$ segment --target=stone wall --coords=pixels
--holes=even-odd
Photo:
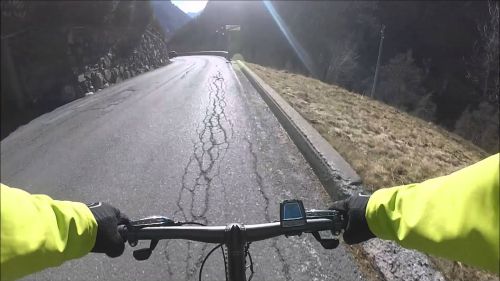
[[[167,47],[165,42],[160,33],[149,26],[142,35],[138,44],[127,56],[120,56],[116,49],[111,49],[105,54],[95,59],[80,56],[81,53],[85,53],[84,49],[90,46],[81,31],[72,31],[68,33],[68,53],[70,60],[74,63],[71,67],[75,83],[67,83],[61,90],[61,100],[68,101],[82,96],[86,94],[94,93],[99,90],[121,81],[156,68],[166,65],[169,61]]]
[[[167,47],[164,34],[148,1],[22,1],[8,0],[2,1],[1,34],[1,53],[2,57],[1,72],[2,77],[1,106],[1,132],[2,138],[19,126],[41,114],[90,93],[94,93],[115,83],[169,63]]]

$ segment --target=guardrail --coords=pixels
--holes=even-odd
[[[176,52],[176,54],[170,57],[184,56],[188,56],[205,55],[216,56],[220,56],[224,57],[229,60],[229,53],[226,51],[198,51],[194,52]]]

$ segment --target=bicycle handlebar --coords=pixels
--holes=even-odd
[[[242,230],[243,234],[244,240],[248,242],[254,242],[282,235],[294,235],[298,233],[308,233],[327,230],[340,231],[333,220],[323,218],[317,218],[313,219],[307,219],[306,225],[290,229],[281,227],[280,222],[276,222],[260,224],[247,225],[233,224],[229,224],[225,226],[188,226],[184,225],[178,226],[160,226],[156,227],[132,228],[125,226],[120,226],[119,231],[125,241],[151,240],[174,239],[181,239],[209,243],[227,243],[229,238],[227,234],[233,226],[237,226]]]
[[[193,226],[186,222],[176,222],[165,217],[150,217],[135,221],[131,221],[128,225],[119,225],[118,230],[123,239],[129,243],[132,247],[136,246],[139,240],[151,240],[150,247],[133,251],[134,257],[138,260],[144,260],[148,259],[160,240],[167,239],[181,239],[209,243],[221,244],[213,249],[208,255],[223,244],[227,247],[228,255],[226,274],[227,280],[235,281],[246,280],[245,266],[249,243],[267,239],[282,235],[289,236],[299,235],[303,233],[311,233],[318,242],[326,249],[335,249],[340,242],[336,239],[323,239],[318,232],[330,230],[336,236],[340,235],[341,230],[345,227],[343,215],[335,210],[310,210],[306,212],[304,225],[283,225],[281,221],[259,224],[246,225],[235,223],[231,223],[225,226]],[[204,261],[200,269],[200,281]]]

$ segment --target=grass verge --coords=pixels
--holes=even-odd
[[[334,85],[327,84],[315,79],[246,62],[249,67],[295,108],[352,166],[359,174],[368,190],[373,191],[380,188],[419,182],[429,178],[445,175],[486,158],[488,154],[468,141],[433,124],[407,114],[397,109],[367,97],[356,94]],[[496,276],[456,262],[452,262],[431,256],[432,261],[448,280],[464,281],[469,280],[488,281],[499,280]],[[365,259],[356,247],[352,250],[360,260]]]

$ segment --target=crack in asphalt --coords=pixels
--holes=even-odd
[[[264,214],[266,222],[270,222],[269,207],[269,201],[270,203],[269,197],[264,190],[263,181],[263,179],[259,172],[258,173],[257,164],[258,160],[256,152],[254,150],[253,143],[249,140],[247,136],[245,136],[245,141],[248,143],[249,151],[252,157],[252,167],[254,174],[255,175],[259,193],[263,199],[265,203],[264,212]]]
[[[270,199],[273,196],[265,192],[264,185],[264,180],[262,176],[258,170],[258,159],[257,152],[255,149],[254,144],[249,138],[247,134],[245,134],[245,141],[247,142],[249,151],[251,156],[252,163],[251,163],[254,174],[256,180],[258,191],[260,195],[263,199],[265,203],[264,211],[264,215],[266,222],[270,222],[271,220],[269,212]],[[290,267],[288,263],[287,263],[283,254],[279,248],[277,243],[277,239],[272,239],[272,247],[276,251],[278,258],[282,265],[282,269],[281,271],[285,277],[285,280],[291,280]],[[243,97],[242,101],[244,102],[247,114],[251,116],[256,113],[249,111],[249,108],[254,108],[254,102],[249,94],[243,87],[239,81],[238,75],[233,71],[235,79],[238,83],[239,92],[244,94],[241,96]],[[252,130],[251,130],[253,135],[258,136],[257,132],[256,134],[255,124],[251,124]]]
[[[226,105],[225,96],[225,83],[221,72],[218,71],[208,79],[208,102],[203,119],[196,129],[197,137],[193,142],[192,153],[184,169],[181,181],[181,187],[176,201],[177,209],[174,213],[174,217],[181,216],[184,221],[193,221],[205,224],[209,224],[206,215],[210,208],[210,192],[214,179],[219,179],[221,162],[225,156],[230,145],[230,141],[233,135],[233,125],[231,121],[227,116],[225,110]],[[186,280],[191,280],[195,273],[197,268],[201,265],[204,256],[200,255],[196,260],[193,267],[188,266],[192,258],[192,242],[187,242],[186,271]],[[165,248],[165,258],[169,261],[170,257],[166,250],[168,243]],[[204,254],[208,245],[204,244],[201,250]],[[168,272],[172,276],[172,270],[169,265]],[[225,187],[222,188],[225,196]]]
[[[167,267],[166,265],[167,272],[169,276],[170,277],[166,280],[173,280],[173,274],[174,274],[171,267],[170,266],[170,257],[169,253],[168,248],[170,241],[171,240],[167,240],[163,249],[163,252],[166,262]]]
[[[257,153],[255,152],[253,143],[249,140],[247,136],[245,136],[245,141],[248,143],[249,151],[252,157],[252,169],[253,169],[257,184],[259,193],[263,199],[265,203],[264,214],[266,222],[270,222],[271,221],[269,213],[269,205],[270,201],[269,196],[264,189],[263,178],[257,169],[258,165],[258,160]],[[290,266],[286,261],[277,244],[277,239],[273,239],[272,246],[275,250],[282,265],[282,271],[285,277],[285,280],[291,280],[290,270]]]
[[[182,184],[176,204],[178,209],[173,215],[181,214],[184,220],[194,220],[203,223],[207,223],[206,214],[209,208],[209,191],[212,186],[212,181],[220,175],[220,164],[226,153],[230,145],[230,139],[233,133],[233,127],[231,122],[227,117],[225,111],[225,90],[224,79],[221,73],[217,71],[217,74],[212,76],[209,81],[209,101],[205,111],[205,116],[201,124],[198,125],[197,131],[198,137],[193,143],[193,152],[189,159],[182,176]],[[183,196],[187,193],[190,198],[190,207],[188,211],[183,204]],[[195,198],[204,192],[203,200],[203,204],[195,204]],[[196,175],[194,182],[190,182],[192,174]],[[224,126],[224,122],[228,124],[229,130]]]
[[[290,266],[289,265],[286,261],[283,254],[282,255],[281,251],[278,247],[277,243],[277,239],[273,239],[273,247],[276,251],[279,259],[282,264],[282,271],[285,277],[285,280],[291,280],[290,270]]]
[[[182,174],[181,187],[176,201],[177,207],[173,217],[179,216],[185,221],[194,221],[207,224],[208,220],[206,215],[210,208],[210,191],[215,179],[220,180],[223,188],[222,193],[226,197],[226,189],[220,176],[220,165],[230,145],[230,141],[233,135],[233,123],[227,116],[226,111],[225,88],[224,79],[220,71],[218,71],[208,79],[208,102],[202,122],[198,124],[196,131],[198,136],[192,141],[192,152]],[[271,222],[269,208],[271,195],[266,191],[263,177],[258,170],[258,152],[249,136],[245,135],[244,139],[247,143],[249,152],[251,156],[251,165],[255,178],[258,192],[264,203],[264,217],[266,222]],[[204,255],[200,254],[198,258],[193,257],[193,243],[188,241],[186,250],[185,267],[185,280],[192,280],[196,273],[196,269],[201,265]],[[282,266],[281,270],[286,280],[291,280],[290,267],[278,245],[275,238],[271,245],[274,249]],[[170,265],[171,257],[167,248],[172,243],[166,242],[164,249],[164,255],[167,262],[167,271],[170,279],[174,278],[174,272]],[[201,248],[201,253],[205,253],[208,245],[204,244]]]

